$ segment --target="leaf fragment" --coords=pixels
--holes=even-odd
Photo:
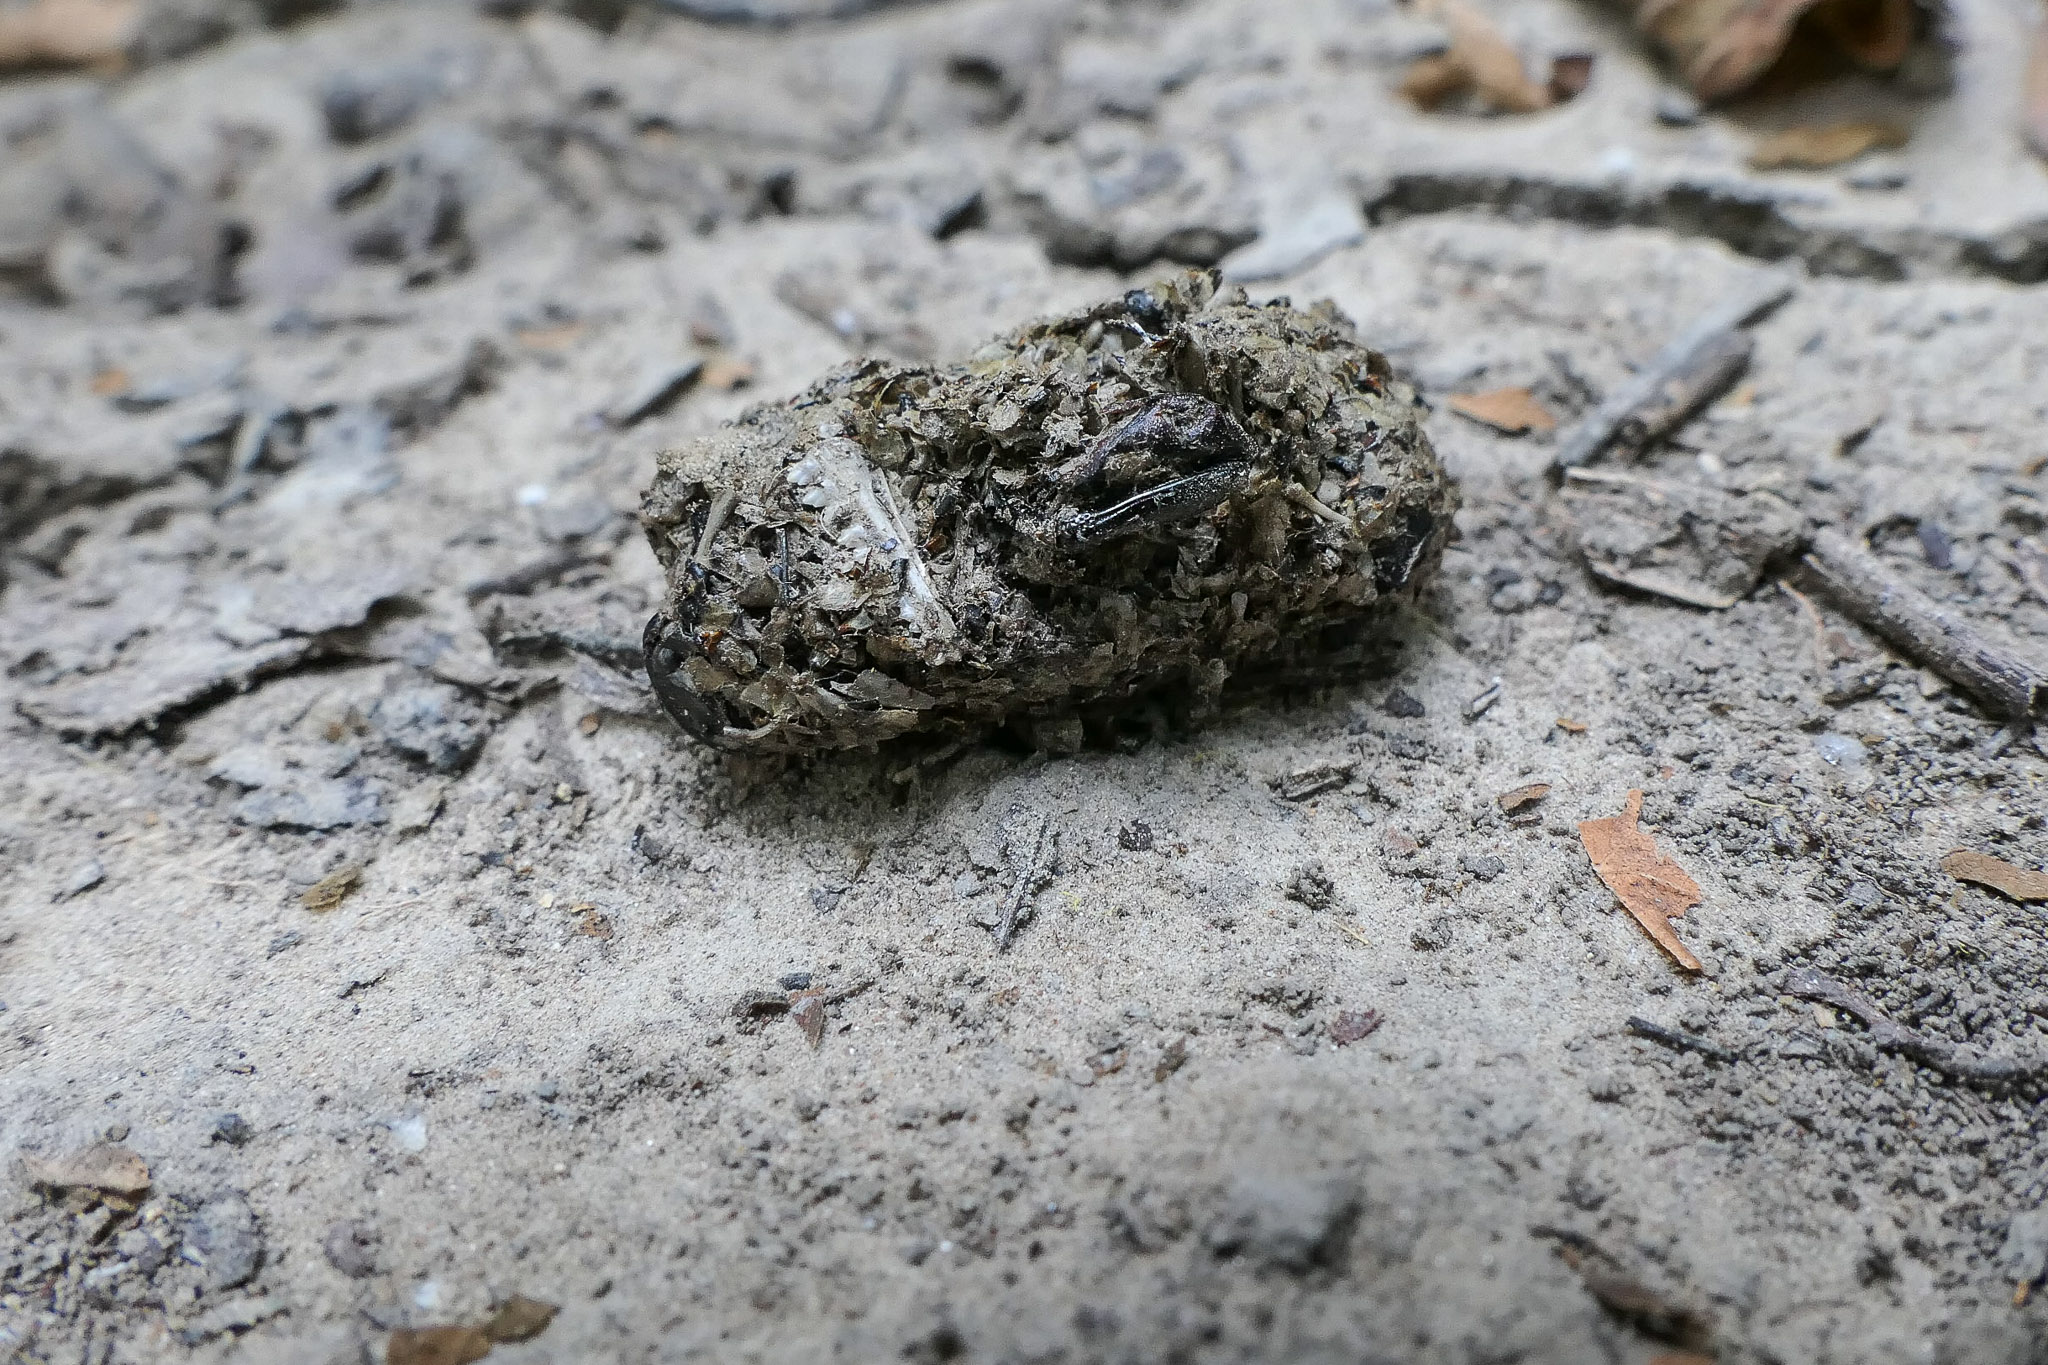
[[[1702,971],[1702,964],[1675,934],[1670,921],[1701,901],[1701,887],[1674,861],[1658,853],[1654,838],[1638,826],[1644,793],[1631,789],[1622,815],[1580,822],[1580,837],[1598,875],[1656,942],[1687,970]]]
[[[1495,800],[1504,814],[1513,814],[1543,801],[1549,794],[1552,788],[1548,782],[1534,782],[1501,793]]]
[[[1445,401],[1452,411],[1507,435],[1520,435],[1532,432],[1549,433],[1559,425],[1556,417],[1527,387],[1507,387],[1480,392],[1453,394]]]
[[[2048,901],[2048,872],[2026,869],[1991,855],[1969,850],[1957,849],[1946,855],[1941,862],[1942,869],[1957,880],[1985,886],[2019,902]]]
[[[444,1325],[419,1328],[402,1328],[393,1332],[387,1343],[385,1358],[386,1365],[471,1365],[490,1353],[493,1343],[483,1330],[475,1327]]]
[[[527,1341],[538,1335],[550,1325],[559,1311],[558,1305],[515,1294],[497,1305],[482,1331],[490,1341],[501,1344]]]
[[[1875,120],[1855,120],[1816,126],[1793,126],[1763,140],[1750,155],[1749,164],[1755,170],[1824,169],[1845,163],[1873,150],[1901,148],[1908,140],[1907,130],[1899,124]]]
[[[358,865],[347,865],[324,876],[301,894],[301,903],[306,909],[318,912],[330,911],[342,904],[360,885],[363,879],[363,868]]]

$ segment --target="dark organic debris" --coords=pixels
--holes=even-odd
[[[1730,1063],[1740,1060],[1738,1054],[1696,1034],[1684,1030],[1661,1025],[1637,1016],[1631,1016],[1624,1023],[1630,1033],[1676,1050],[1695,1052],[1717,1062]]]
[[[1775,282],[1709,312],[1671,342],[1625,384],[1614,391],[1598,408],[1562,437],[1552,467],[1560,472],[1591,462],[1615,444],[1637,452],[1678,427],[1690,415],[1728,386],[1746,367],[1753,342],[1744,329],[1761,320],[1789,298],[1794,290],[1789,283]]]
[[[1697,1310],[1675,1302],[1636,1279],[1614,1258],[1589,1237],[1567,1229],[1538,1225],[1530,1229],[1531,1235],[1556,1242],[1557,1255],[1578,1274],[1587,1291],[1608,1312],[1649,1337],[1694,1350],[1707,1346],[1712,1336],[1711,1322]]]
[[[1885,1050],[1895,1052],[1952,1078],[1991,1087],[2036,1082],[2048,1076],[2048,1056],[2029,1058],[1996,1058],[1915,1032],[1889,1019],[1867,995],[1814,968],[1788,969],[1778,980],[1780,992],[1845,1011],[1863,1023],[1873,1044]]]
[[[1358,766],[1357,761],[1339,761],[1314,765],[1271,780],[1269,784],[1282,801],[1301,802],[1343,786],[1350,781]]]
[[[1331,307],[1259,306],[1193,271],[1148,290],[1025,327],[983,346],[971,367],[864,362],[839,370],[790,403],[762,407],[692,446],[664,453],[643,505],[648,535],[668,578],[667,608],[649,621],[643,645],[655,694],[686,733],[729,750],[803,752],[876,743],[915,731],[970,735],[1010,721],[1062,747],[1080,737],[1079,718],[1113,719],[1141,697],[1168,689],[1198,717],[1212,711],[1226,683],[1322,677],[1367,647],[1375,612],[1435,572],[1457,498],[1420,429],[1412,395]]]
[[[1017,869],[1016,877],[995,930],[998,951],[1006,949],[1026,914],[1030,895],[1036,891],[1046,849],[1048,818],[1041,815],[1035,823],[1034,833],[1030,837],[1028,854],[1018,858],[1015,846],[1011,846],[1011,861]]]

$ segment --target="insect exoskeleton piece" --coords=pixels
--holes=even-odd
[[[1458,499],[1420,427],[1416,398],[1331,304],[1257,303],[1192,271],[1100,305],[1017,328],[950,366],[849,363],[787,402],[761,405],[696,443],[663,453],[644,501],[644,523],[666,576],[666,601],[645,632],[647,666],[657,698],[686,733],[725,750],[796,753],[875,744],[913,733],[969,735],[1007,724],[1066,737],[1115,722],[1146,700],[1163,700],[1198,718],[1231,686],[1328,678],[1361,657],[1386,604],[1424,583],[1440,561]]]

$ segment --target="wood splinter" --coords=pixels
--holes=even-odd
[[[1801,561],[1816,590],[1837,607],[1920,662],[1979,699],[2000,718],[2023,724],[2048,712],[2048,663],[2027,655],[2016,643],[1996,641],[1958,612],[1893,579],[1874,556],[1837,530],[1823,529],[1814,534]]]
[[[1792,295],[1793,285],[1781,281],[1706,314],[1659,352],[1635,377],[1615,391],[1562,438],[1552,465],[1556,474],[1591,462],[1613,445],[1636,453],[1679,428],[1692,414],[1726,390],[1747,367],[1754,343],[1746,329],[1764,318]]]

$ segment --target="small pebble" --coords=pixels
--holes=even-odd
[[[784,990],[793,991],[809,989],[812,982],[812,974],[807,971],[794,971],[783,975],[779,980],[779,984]]]
[[[1658,121],[1666,126],[1683,127],[1696,124],[1701,115],[1701,106],[1698,100],[1686,92],[1675,89],[1668,89],[1660,93],[1655,108],[1655,115]]]
[[[214,1123],[213,1139],[237,1147],[245,1146],[254,1136],[254,1128],[238,1113],[226,1112],[217,1116]]]

